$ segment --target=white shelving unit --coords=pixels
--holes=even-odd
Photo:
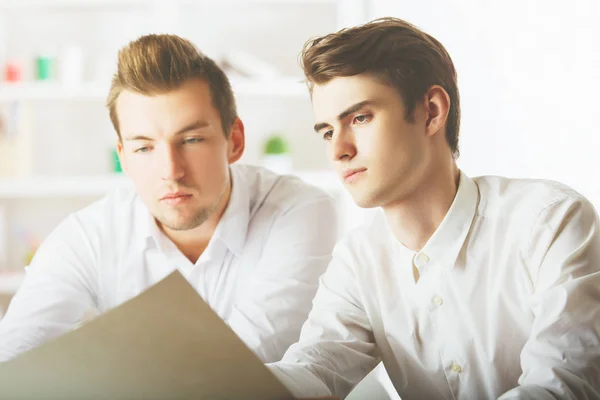
[[[121,7],[128,6],[153,6],[162,0],[51,0],[0,0],[0,9],[5,9],[52,8],[77,8],[106,7],[117,6]],[[294,4],[321,3],[338,4],[339,0],[223,0],[231,4],[240,3],[273,4]],[[223,1],[221,0],[174,0],[171,2],[176,2],[183,3],[193,1],[200,3],[207,3],[213,1]]]
[[[16,83],[0,84],[0,100],[5,102],[12,101],[49,100],[59,100],[63,99],[78,100],[92,99],[97,100],[107,96],[109,84],[85,83],[75,87],[65,86],[59,83],[53,82],[22,82]]]
[[[0,295],[12,295],[17,292],[18,289],[22,283],[25,275],[24,271],[16,271],[14,272],[0,272]]]
[[[126,6],[130,6],[147,5],[152,4],[153,0],[51,0],[0,0],[0,10],[25,10],[25,11],[33,9],[51,9],[68,7],[69,8],[92,7],[98,7],[117,6],[121,7]]]
[[[256,163],[267,135],[274,133],[286,135],[293,152],[296,175],[336,196],[340,195],[343,186],[333,172],[324,170],[327,164],[316,147],[322,144],[311,128],[313,122],[308,92],[297,63],[297,56],[303,42],[311,37],[363,22],[367,15],[366,0],[0,0],[0,71],[4,64],[4,56],[15,57],[25,67],[23,83],[4,83],[0,73],[0,109],[7,115],[18,112],[27,117],[25,142],[31,151],[19,159],[32,160],[29,178],[0,178],[0,208],[5,218],[0,218],[0,249],[6,257],[0,257],[0,291],[17,287],[19,278],[6,273],[6,268],[15,267],[18,271],[30,249],[21,234],[25,231],[40,240],[68,214],[101,197],[114,188],[132,186],[124,175],[109,173],[111,159],[109,153],[115,139],[104,104],[110,85],[108,73],[99,74],[92,67],[100,67],[116,60],[116,49],[145,32],[168,32],[178,34],[193,41],[215,60],[227,59],[229,52],[248,52],[272,64],[282,74],[271,78],[243,78],[231,75],[230,79],[238,102],[238,111],[246,127],[246,151],[242,162]],[[56,45],[54,56],[58,57],[61,49],[74,44],[83,49],[87,71],[80,86],[66,86],[57,80],[45,82],[33,81],[33,60],[43,46]],[[85,161],[86,168],[78,167]]]
[[[66,86],[57,82],[24,82],[22,83],[14,83],[0,84],[0,102],[17,101],[56,100],[97,100],[104,101],[108,93],[110,83],[86,83],[76,86]],[[237,97],[265,97],[270,96],[284,98],[308,98],[308,92],[300,77],[286,77],[272,79],[260,78],[256,79],[240,78],[232,78],[231,83]]]
[[[113,189],[124,188],[131,188],[133,184],[125,175],[119,174],[112,175],[79,177],[60,177],[17,179],[0,179],[0,201],[5,200],[61,198],[76,197],[101,197]],[[333,171],[297,171],[292,173],[307,182],[330,192],[335,192],[342,189],[341,183]]]
[[[125,175],[116,175],[81,177],[61,177],[41,178],[19,179],[0,179],[0,200],[13,199],[31,199],[81,197],[99,197],[104,195],[113,189],[131,187],[132,183]]]

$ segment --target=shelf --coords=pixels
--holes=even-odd
[[[36,100],[92,100],[105,101],[110,87],[110,83],[87,83],[74,87],[65,86],[56,82],[24,82],[22,83],[0,83],[0,102]],[[289,97],[309,97],[305,84],[301,82],[301,78],[289,78],[264,79],[266,78],[254,79],[232,78],[231,82],[235,93],[237,97],[260,96]]]
[[[33,8],[37,9],[44,8],[88,8],[109,7],[152,6],[161,3],[167,3],[167,0],[0,0],[0,9],[28,9]],[[304,4],[308,3],[325,4],[337,4],[338,0],[220,0],[218,1],[227,3],[268,4]],[[203,3],[216,2],[217,0],[195,0],[194,2]],[[179,0],[178,3],[185,3],[185,1]],[[175,3],[171,0],[168,0],[169,3]]]
[[[7,295],[12,295],[16,293],[22,282],[25,276],[25,272],[0,272],[0,294]]]
[[[33,8],[37,10],[41,9],[58,8],[73,8],[110,7],[117,6],[119,7],[145,5],[150,5],[152,2],[148,0],[0,0],[0,9],[17,10],[22,9],[28,11]]]
[[[0,199],[37,198],[60,197],[96,197],[104,195],[114,188],[123,187],[132,187],[131,181],[125,175],[106,175],[104,176],[74,177],[28,178],[30,179],[0,179]]]
[[[47,198],[92,197],[101,197],[113,189],[133,187],[132,182],[124,175],[98,175],[100,176],[35,178],[23,179],[0,179],[0,199]],[[301,171],[292,173],[309,183],[310,183],[329,191],[334,192],[341,188],[341,184],[333,172],[327,171]]]
[[[104,100],[108,94],[109,84],[88,83],[73,87],[66,86],[53,82],[25,82],[23,83],[8,83],[0,84],[0,101],[33,100],[83,100],[87,99],[98,100]]]

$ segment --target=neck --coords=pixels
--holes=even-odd
[[[427,175],[414,191],[404,198],[383,208],[388,223],[396,239],[406,247],[414,251],[420,251],[424,246],[439,226],[449,210],[456,195],[460,173],[453,159],[450,168],[439,168]]]
[[[231,195],[232,188],[231,177],[225,192],[215,210],[205,222],[193,229],[176,231],[161,226],[162,231],[191,262],[195,264],[206,249],[215,232],[221,218],[228,205]]]

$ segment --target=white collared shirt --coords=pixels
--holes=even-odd
[[[499,177],[470,178],[461,173],[459,189],[452,205],[441,224],[420,252],[410,251],[395,240],[382,212],[364,227],[351,233],[336,246],[331,263],[323,277],[307,322],[303,327],[300,341],[289,349],[281,362],[269,365],[272,370],[297,397],[305,397],[333,393],[343,398],[381,359],[402,399],[600,399],[600,223],[592,205],[580,195],[560,184],[543,181],[511,180]],[[413,262],[421,275],[417,281],[413,272]]]
[[[263,361],[278,361],[290,344],[297,341],[302,323],[306,320],[318,283],[331,257],[331,252],[337,238],[337,219],[334,200],[322,190],[291,176],[278,176],[262,168],[235,164],[231,168],[233,188],[229,203],[206,249],[195,264],[191,263],[159,229],[147,209],[132,189],[115,191],[101,200],[72,215],[60,224],[42,244],[27,271],[26,277],[0,324],[0,362],[71,330],[90,309],[106,311],[135,296],[175,270],[179,270],[204,299]],[[170,311],[157,309],[157,314]]]

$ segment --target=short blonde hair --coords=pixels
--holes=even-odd
[[[127,90],[146,95],[156,95],[175,90],[191,79],[202,79],[208,83],[213,105],[219,112],[224,133],[227,137],[237,116],[236,103],[231,85],[224,71],[210,58],[205,55],[191,42],[175,35],[167,34],[149,34],[131,42],[119,51],[117,71],[113,77],[106,103],[112,124],[120,140],[121,136],[116,108],[116,100],[122,91]]]

